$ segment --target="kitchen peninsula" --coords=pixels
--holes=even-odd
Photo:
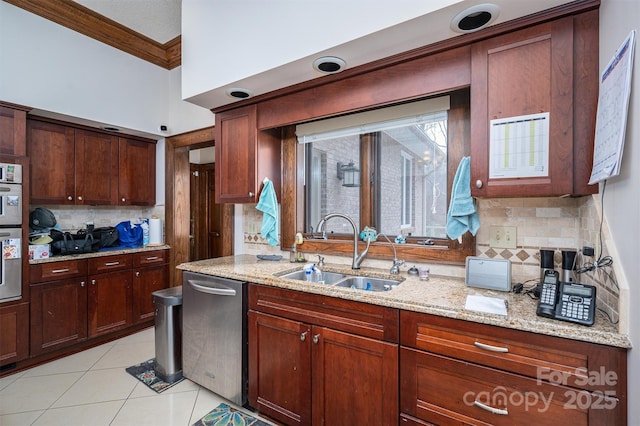
[[[603,316],[599,315],[593,328],[538,317],[535,313],[536,301],[527,296],[466,287],[462,279],[434,276],[426,282],[410,275],[389,276],[386,270],[362,268],[357,275],[404,280],[391,291],[373,292],[281,278],[281,274],[301,268],[286,261],[262,261],[249,254],[180,264],[178,269],[249,282],[249,404],[264,414],[289,424],[314,424],[344,418],[344,398],[354,407],[367,407],[367,411],[414,424],[426,421],[438,423],[454,419],[470,422],[485,421],[496,424],[496,412],[506,416],[503,421],[513,424],[527,420],[542,424],[564,419],[574,424],[623,424],[626,420],[626,351],[630,346],[629,339]],[[473,294],[499,297],[508,301],[507,317],[465,310],[466,297]],[[281,376],[268,371],[268,362],[283,355],[283,350],[301,355],[292,370]],[[519,404],[518,399],[536,394],[551,402],[549,406]],[[296,404],[273,393],[272,381],[279,382],[287,396],[301,394]],[[312,383],[309,393],[297,388],[287,395],[286,385],[293,387],[299,378],[305,384],[307,373]],[[354,274],[347,266],[328,264],[322,270]],[[480,398],[502,391],[504,399],[495,407],[496,398]],[[376,362],[375,373],[358,374],[371,362]],[[366,401],[356,395],[360,386],[368,388]],[[399,395],[389,391],[394,380],[399,381]],[[614,375],[616,380],[603,380],[603,373]],[[589,403],[577,402],[576,395],[589,399]],[[375,357],[362,357],[364,353],[378,353]],[[342,354],[332,359],[332,351]]]

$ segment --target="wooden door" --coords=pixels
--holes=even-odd
[[[75,194],[76,204],[101,205],[118,205],[118,137],[106,134],[85,130],[75,129],[75,157],[76,185]]]
[[[87,338],[87,287],[85,278],[75,278],[66,280],[30,285],[31,303],[31,352],[32,356],[75,344]]]
[[[223,232],[231,232],[226,227],[230,221],[229,217],[232,213],[229,206],[215,203],[215,164],[191,164],[190,191],[190,261],[219,257],[224,255],[223,246]]]
[[[89,288],[88,301],[88,331],[89,337],[92,337],[125,328],[132,324],[132,270],[119,271],[93,275],[89,276],[88,283]]]
[[[0,308],[0,366],[10,364],[28,358],[29,354],[29,303],[25,302],[19,304]]]
[[[312,331],[312,409],[314,425],[389,425],[398,423],[399,415],[398,364],[398,345],[325,328],[313,326]]]
[[[311,327],[307,324],[249,310],[249,404],[266,415],[287,425],[311,425],[311,420],[311,353]]]
[[[155,182],[156,166],[155,162],[156,154],[156,147],[155,143],[141,141],[129,138],[121,138],[119,140],[119,163],[120,167],[119,178],[119,205],[153,206],[155,203]]]
[[[134,293],[133,316],[133,320],[136,324],[142,322],[154,320],[155,307],[153,302],[152,293],[158,290],[161,290],[168,287],[169,283],[169,266],[165,264],[159,266],[140,268],[134,269],[133,285]]]
[[[66,126],[32,120],[27,120],[28,155],[30,159],[30,200],[32,204],[75,204],[74,133],[74,129]]]

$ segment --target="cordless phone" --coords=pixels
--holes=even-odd
[[[576,283],[576,284],[560,282],[558,278],[558,272],[551,270],[547,270],[544,274],[540,297],[536,313],[540,316],[587,325],[593,325],[595,318],[596,288],[593,286]]]

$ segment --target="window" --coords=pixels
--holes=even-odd
[[[432,99],[314,123],[308,126],[299,126],[296,132],[299,140],[305,144],[306,197],[305,214],[307,232],[311,231],[327,213],[343,213],[352,218],[359,229],[372,226],[391,238],[401,235],[423,239],[443,238],[446,219],[446,192],[437,188],[447,188],[447,126],[449,97]],[[343,221],[329,221],[324,230],[330,234],[352,234],[351,226]],[[366,193],[374,194],[369,206],[372,212],[361,217],[361,200]],[[370,171],[368,176],[359,176],[362,169]],[[372,154],[361,156],[361,149]]]

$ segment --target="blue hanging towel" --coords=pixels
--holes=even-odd
[[[278,208],[278,204],[275,191],[273,184],[269,179],[265,178],[264,181],[264,185],[260,197],[259,202],[256,207],[259,210],[263,212],[263,218],[261,230],[261,234],[267,241],[269,245],[274,246],[279,245],[278,220],[279,222]]]
[[[446,232],[450,239],[458,239],[467,231],[475,236],[479,228],[480,224],[479,216],[476,210],[473,198],[471,197],[470,182],[470,157],[467,156],[462,158],[453,181],[451,198],[447,218]]]

